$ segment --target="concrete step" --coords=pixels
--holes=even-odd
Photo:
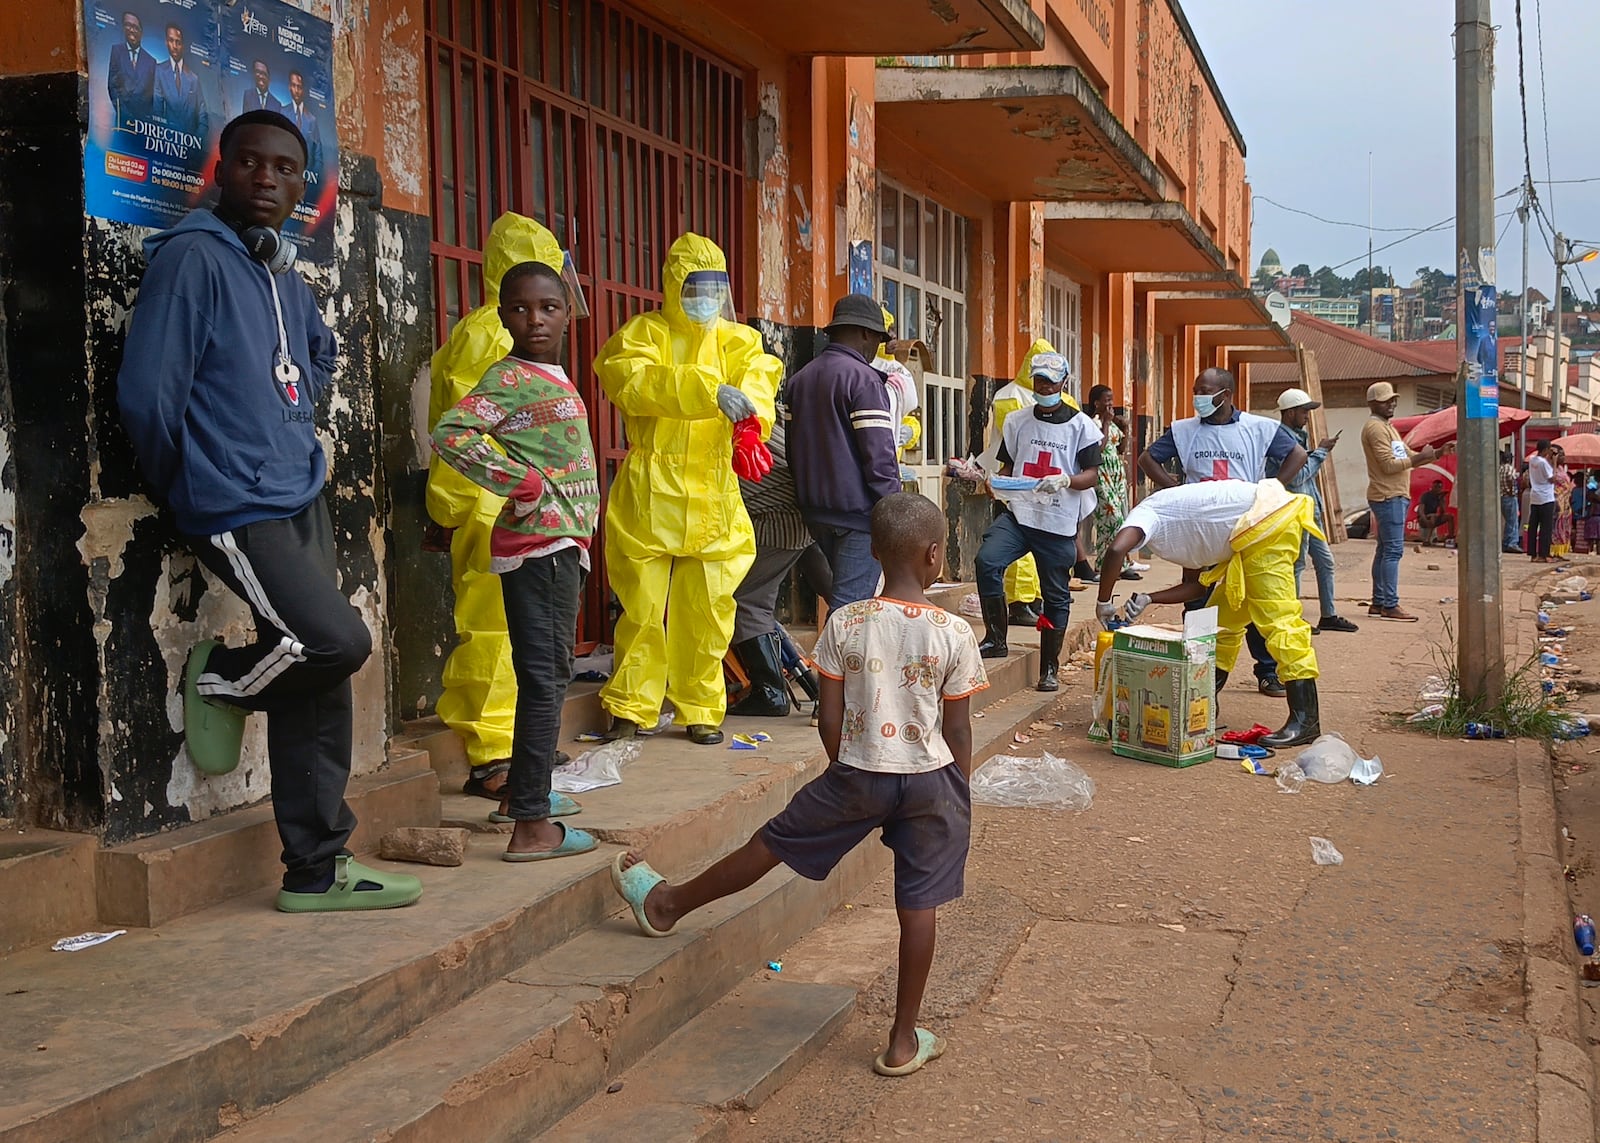
[[[107,925],[153,927],[232,898],[282,883],[281,845],[269,801],[95,853],[94,861],[95,889],[99,920]],[[356,854],[375,851],[378,840],[389,830],[404,826],[439,824],[439,789],[420,752],[391,752],[389,764],[379,772],[352,779],[345,797],[359,820],[349,846]]]
[[[71,936],[92,929],[96,922],[95,893],[95,855],[99,843],[93,835],[38,829],[18,829],[9,825],[0,836],[0,929],[0,956],[40,942]]]
[[[425,755],[428,763],[437,772],[441,791],[448,794],[459,793],[471,771],[462,740],[436,716],[405,722],[402,734],[391,739],[390,751],[418,751]],[[605,728],[607,718],[599,704],[598,694],[601,683],[586,682],[571,684],[563,708],[561,742],[570,744],[578,733]],[[564,745],[563,749],[573,752],[571,745]]]
[[[425,881],[423,900],[403,911],[297,917],[273,912],[271,889],[238,897],[70,956],[34,947],[0,961],[0,974],[26,984],[0,1010],[0,1143],[105,1139],[200,1140],[240,1125],[444,1016],[439,1028],[455,1022],[457,1007],[489,987],[595,989],[606,1002],[602,1010],[568,1000],[539,1025],[554,1030],[530,1050],[532,1030],[485,1069],[460,1056],[449,1063],[464,1084],[445,1099],[477,1106],[479,1120],[463,1120],[474,1137],[497,1138],[501,1103],[466,1098],[473,1085],[534,1070],[567,1095],[538,1113],[554,1122],[788,943],[839,899],[832,889],[779,876],[666,941],[645,941],[618,918],[607,867],[618,845],[648,846],[651,861],[676,877],[692,873],[741,843],[826,764],[814,730],[799,716],[786,720],[729,720],[729,730],[766,730],[775,740],[755,753],[694,746],[678,731],[650,739],[619,785],[585,794],[579,824],[607,842],[598,852],[558,862],[511,866],[499,861],[503,838],[477,834],[460,868],[405,867]],[[1033,679],[1035,652],[1017,648],[1009,660],[990,663],[993,687],[981,695],[986,717],[974,724],[975,753],[981,762],[1053,698],[1019,688]],[[370,1110],[400,1097],[387,1081],[359,1094]],[[881,847],[862,846],[863,879],[885,857]],[[589,1070],[539,1064],[564,1059],[573,1046]],[[583,1080],[563,1089],[569,1071]],[[438,783],[422,770],[419,784]]]
[[[641,936],[629,915],[618,915],[531,962],[403,1038],[223,1136],[230,1143],[273,1143],[287,1138],[412,1143],[443,1139],[524,1140],[545,1131],[748,975],[761,961],[809,930],[887,866],[888,851],[863,845],[825,883],[810,882],[784,871],[690,919],[683,930],[658,941]],[[737,1049],[731,1039],[713,1052],[705,1030],[691,1040],[714,1059],[745,1057],[723,1081],[739,1076],[754,1097],[773,1089],[785,1071],[779,1058],[760,1070],[749,1067],[761,1054]],[[833,1027],[854,1006],[852,989],[823,989]],[[749,1021],[722,1028],[750,1050],[758,1036]],[[790,1022],[814,1015],[815,992],[810,1005],[788,1004]],[[748,1016],[782,1016],[786,1006],[769,1002]],[[704,1078],[692,1090],[697,1093],[721,1089]]]
[[[709,1143],[727,1136],[726,1111],[752,1112],[805,1067],[853,1013],[857,993],[853,987],[785,981],[770,973],[748,981],[685,1026],[623,1076],[619,1091],[598,1094],[544,1135],[545,1139],[562,1143],[615,1143],[620,1140],[669,1139],[686,1143]]]

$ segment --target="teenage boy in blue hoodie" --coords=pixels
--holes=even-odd
[[[118,406],[144,473],[200,562],[248,604],[255,619],[256,640],[241,648],[203,641],[190,654],[184,681],[185,736],[192,761],[211,774],[236,767],[246,712],[266,711],[273,805],[286,867],[277,907],[289,913],[384,908],[410,904],[422,893],[418,878],[373,870],[354,861],[345,847],[356,820],[343,798],[351,767],[352,707],[350,677],[371,654],[370,632],[337,585],[333,532],[322,492],[329,466],[315,432],[315,406],[333,380],[337,347],[279,229],[304,195],[307,146],[299,131],[280,113],[257,110],[238,116],[223,129],[214,180],[221,193],[215,209],[199,209],[145,243],[147,262],[118,377]]]

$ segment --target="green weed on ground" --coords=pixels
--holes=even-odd
[[[1453,626],[1446,621],[1445,643],[1433,645],[1432,656],[1439,675],[1446,685],[1447,697],[1439,701],[1441,712],[1416,721],[1404,714],[1394,715],[1396,724],[1406,729],[1440,737],[1460,738],[1466,736],[1468,723],[1486,724],[1502,731],[1507,738],[1534,738],[1548,743],[1553,740],[1557,730],[1571,718],[1543,689],[1537,653],[1508,673],[1503,693],[1498,702],[1468,701],[1461,696],[1460,677]]]

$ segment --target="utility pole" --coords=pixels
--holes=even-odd
[[[1456,0],[1456,237],[1458,272],[1458,464],[1456,490],[1458,507],[1458,669],[1462,699],[1470,704],[1488,706],[1498,702],[1504,691],[1505,674],[1500,572],[1502,526],[1496,448],[1498,436],[1498,363],[1491,354],[1487,368],[1496,372],[1484,385],[1466,352],[1469,305],[1478,309],[1478,284],[1487,289],[1495,287],[1493,185],[1493,32],[1489,0]],[[1492,338],[1496,319],[1490,313],[1483,336]],[[1478,279],[1470,287],[1469,274]]]
[[[1550,410],[1552,419],[1560,419],[1565,378],[1562,347],[1562,316],[1564,267],[1567,258],[1566,239],[1559,231],[1555,236],[1555,293]]]
[[[1521,201],[1516,211],[1522,227],[1522,259],[1520,319],[1521,346],[1519,374],[1520,406],[1526,411],[1527,404],[1529,349],[1528,303],[1529,285],[1529,218],[1532,188],[1530,175],[1525,175]],[[1518,460],[1525,454],[1525,440],[1521,440],[1523,446],[1518,453]]]

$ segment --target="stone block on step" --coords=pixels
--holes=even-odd
[[[382,837],[379,844],[379,857],[386,860],[406,861],[437,866],[460,866],[464,861],[469,831],[461,828],[419,827],[404,827],[390,831]]]

